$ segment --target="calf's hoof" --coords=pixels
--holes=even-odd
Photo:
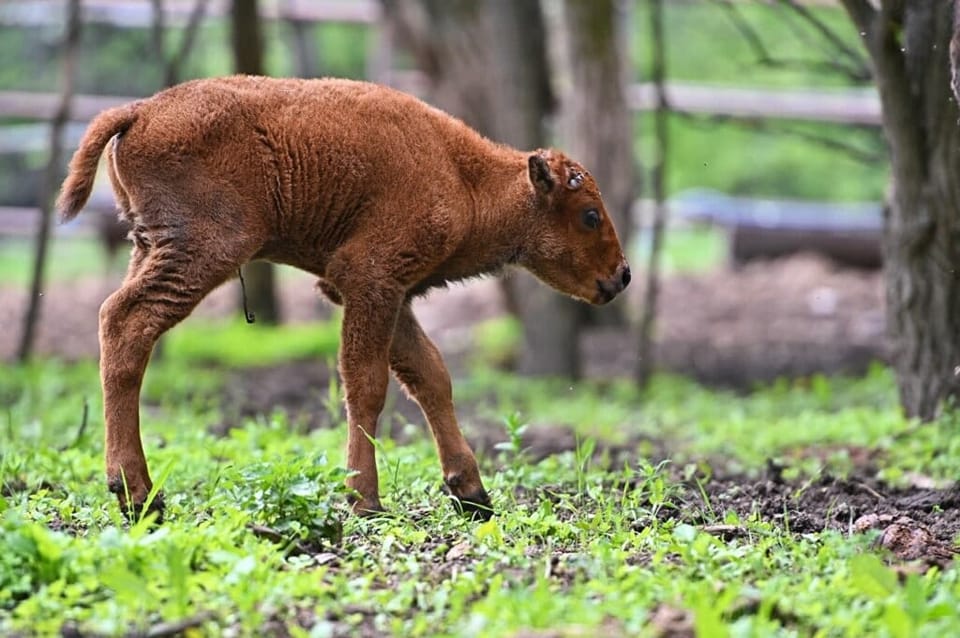
[[[454,490],[458,481],[445,479],[443,489],[444,493],[448,495],[457,512],[475,521],[487,521],[495,514],[489,496],[482,486],[466,494],[457,494]]]
[[[357,516],[365,518],[375,517],[385,514],[386,510],[382,506],[378,499],[369,499],[356,496],[348,499],[353,512]]]
[[[132,523],[136,523],[148,514],[156,514],[155,524],[163,523],[165,506],[162,492],[158,492],[150,503],[146,502],[150,489],[144,489],[133,491],[125,488],[122,479],[110,479],[108,483],[108,489],[117,497],[120,509],[126,519]]]
[[[157,494],[154,499],[147,505],[145,501],[138,501],[132,500],[128,503],[124,497],[118,498],[121,511],[130,523],[134,523],[138,522],[145,516],[152,514],[156,515],[154,523],[158,525],[163,523],[164,518],[165,506],[162,492]]]

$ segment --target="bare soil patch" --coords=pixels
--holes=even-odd
[[[887,360],[889,349],[886,341],[882,278],[879,272],[837,267],[832,261],[817,256],[801,254],[789,258],[752,262],[738,269],[722,269],[705,273],[675,275],[664,280],[657,323],[656,349],[657,365],[664,370],[679,373],[709,385],[743,389],[781,377],[795,377],[815,374],[861,374],[872,362]],[[583,350],[589,376],[614,376],[631,371],[636,358],[635,339],[616,330],[602,329],[586,335]],[[642,290],[631,289],[633,307],[640,307]]]
[[[790,258],[753,262],[740,269],[723,268],[712,272],[669,276],[663,283],[656,343],[659,368],[693,377],[705,383],[745,389],[780,376],[861,372],[873,361],[887,358],[881,277],[877,272],[835,267],[829,260],[810,255],[798,255]],[[42,319],[37,332],[37,354],[72,359],[97,356],[97,319],[99,305],[119,284],[119,274],[51,285],[44,295]],[[472,348],[472,328],[477,322],[506,313],[506,305],[498,283],[490,278],[434,292],[416,303],[416,313],[427,331],[452,361]],[[581,343],[586,376],[617,377],[632,374],[637,356],[636,337],[629,329],[604,327],[588,330]],[[282,316],[291,323],[329,317],[330,308],[317,298],[311,277],[285,269],[279,283]],[[11,360],[15,353],[26,302],[25,289],[0,285],[0,359]],[[238,284],[232,281],[212,293],[198,308],[194,316],[207,319],[225,318],[237,315]],[[635,313],[642,301],[642,285],[629,287],[624,303]]]
[[[677,509],[666,514],[694,524],[709,525],[728,511],[736,512],[742,521],[754,515],[797,534],[817,533],[828,529],[852,535],[878,529],[877,545],[889,550],[894,559],[943,566],[951,561],[957,552],[952,542],[960,535],[960,483],[944,489],[889,485],[878,479],[870,468],[856,468],[848,477],[840,477],[824,474],[811,481],[784,481],[776,471],[762,478],[752,478],[742,475],[714,476],[700,486],[687,484],[677,503]],[[719,536],[737,534],[737,529],[722,525],[715,528]]]
[[[777,474],[758,477],[720,472],[700,481],[679,481],[679,491],[673,494],[669,505],[656,510],[656,518],[661,521],[671,520],[696,526],[727,542],[750,537],[751,533],[745,524],[726,524],[722,522],[728,513],[735,513],[739,521],[762,520],[793,534],[814,534],[829,530],[848,535],[876,532],[875,547],[885,550],[891,562],[913,564],[907,571],[933,566],[946,567],[960,552],[954,542],[960,535],[960,483],[942,489],[911,486],[892,486],[876,478],[870,468],[856,468],[849,476],[841,477],[825,474],[811,480],[784,480]],[[533,503],[543,499],[558,501],[565,496],[576,497],[571,486],[555,486],[534,490],[519,486],[514,490],[519,501]],[[653,523],[653,518],[640,518],[632,523],[639,530]],[[610,488],[619,491],[635,487],[630,485],[617,485]]]

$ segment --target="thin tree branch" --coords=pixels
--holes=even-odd
[[[165,25],[163,4],[163,0],[151,0],[153,19],[151,25],[151,38],[155,56],[162,64],[165,59],[165,50],[164,37]]]
[[[179,47],[166,63],[164,82],[166,86],[171,86],[177,83],[184,62],[188,57],[194,44],[199,27],[205,15],[208,0],[196,0],[190,15]]]
[[[653,334],[657,313],[660,285],[660,271],[663,237],[667,223],[668,209],[666,202],[666,170],[669,141],[668,127],[670,110],[666,90],[666,46],[662,0],[651,0],[651,11],[650,24],[653,55],[651,74],[657,98],[657,106],[654,114],[656,155],[652,173],[655,206],[651,234],[651,245],[647,270],[644,306],[640,326],[640,339],[636,373],[638,385],[642,388],[646,387],[652,375],[654,365],[653,344]]]
[[[950,43],[950,51],[951,85],[953,93],[958,105],[960,105],[960,0],[955,0],[953,7],[954,12],[952,37]]]
[[[722,8],[731,22],[757,57],[758,64],[772,68],[789,68],[823,70],[839,74],[855,82],[862,82],[870,78],[869,69],[862,58],[853,53],[853,63],[848,63],[827,54],[823,60],[807,60],[779,58],[774,56],[767,47],[759,33],[743,15],[738,6],[731,0],[710,0]]]
[[[50,134],[50,151],[39,197],[40,226],[37,233],[33,275],[27,311],[24,317],[22,337],[18,349],[18,360],[27,361],[32,353],[35,331],[40,315],[46,256],[49,241],[51,221],[51,196],[58,182],[63,146],[63,132],[69,119],[71,101],[74,91],[74,75],[80,40],[81,22],[80,0],[72,0],[68,3],[63,50],[63,67],[59,105],[51,123]]]
[[[790,8],[817,31],[828,42],[840,53],[848,59],[854,67],[863,68],[867,67],[867,61],[855,50],[846,43],[838,34],[819,18],[806,6],[794,0],[780,0],[781,4]]]
[[[829,47],[822,50],[822,56],[827,59],[820,60],[819,64],[855,83],[860,84],[866,83],[873,80],[868,56],[861,55],[852,61],[842,54],[838,55],[834,49]],[[782,13],[783,20],[791,29],[794,34],[811,48],[823,47],[824,43],[823,38],[814,33],[810,26],[801,18],[784,4],[775,4],[776,8]]]
[[[742,14],[737,6],[730,0],[711,0],[724,10],[728,18],[749,46],[754,52],[761,64],[772,64],[774,61],[773,57],[769,52],[758,33],[746,19]]]
[[[681,110],[671,110],[674,114],[694,122],[731,124],[755,131],[773,135],[786,135],[796,137],[843,153],[855,160],[867,164],[874,165],[885,160],[884,152],[880,150],[873,152],[843,141],[837,136],[819,135],[810,131],[792,127],[782,121],[763,118],[748,118],[719,115],[704,116]]]
[[[896,1],[882,3],[879,11],[875,10],[863,0],[842,0],[856,22],[867,20],[861,32],[874,63],[876,81],[881,101],[885,132],[892,148],[891,161],[895,175],[925,175],[926,164],[923,158],[925,146],[925,136],[922,126],[922,118],[916,117],[920,110],[912,89],[905,58],[898,36],[901,24],[897,18],[903,16],[903,7]]]

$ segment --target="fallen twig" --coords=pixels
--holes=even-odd
[[[256,536],[284,546],[286,551],[291,555],[300,555],[313,553],[308,545],[296,540],[291,540],[278,530],[263,525],[255,524],[249,524],[248,528]]]
[[[885,499],[887,498],[866,484],[858,481],[855,485],[864,491],[873,496],[879,501],[887,500]]]
[[[702,525],[701,530],[705,532],[722,538],[726,540],[747,536],[748,530],[742,526],[725,524]]]
[[[85,397],[84,399],[80,423],[76,434],[72,442],[66,445],[58,447],[58,451],[62,452],[69,449],[77,446],[83,438],[87,427],[89,414],[89,405],[88,401]]]
[[[161,638],[178,635],[191,628],[198,627],[206,622],[215,618],[215,613],[208,611],[204,611],[178,621],[170,622],[162,622],[152,626],[143,635],[147,638]]]

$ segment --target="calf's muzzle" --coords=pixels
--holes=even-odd
[[[603,280],[597,280],[599,303],[603,304],[607,303],[613,299],[628,286],[631,280],[631,273],[630,268],[627,262],[623,261],[618,267],[615,273],[611,278]]]

